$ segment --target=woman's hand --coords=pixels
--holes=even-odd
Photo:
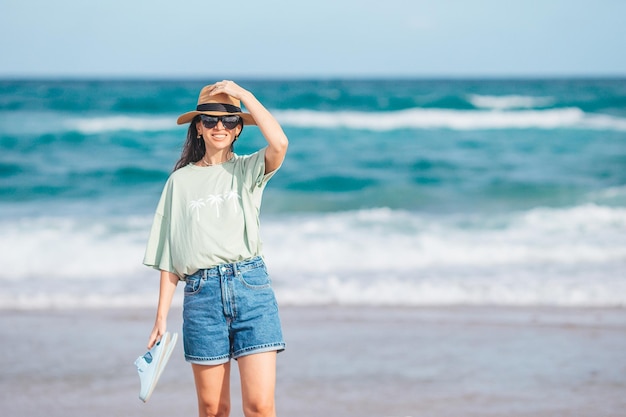
[[[223,93],[227,94],[243,102],[243,96],[249,92],[234,82],[229,80],[224,80],[213,84],[211,89],[209,90],[209,94],[212,95]]]
[[[280,167],[285,157],[288,146],[288,139],[277,120],[271,114],[256,98],[251,92],[243,88],[234,82],[229,80],[223,80],[212,85],[212,87],[209,91],[210,95],[225,93],[241,101],[252,116],[268,144],[265,154],[265,174],[272,172]]]
[[[166,332],[166,322],[162,320],[157,320],[151,333],[148,342],[147,348],[150,349],[161,339]]]

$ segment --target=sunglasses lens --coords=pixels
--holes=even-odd
[[[208,129],[213,128],[216,126],[219,119],[218,117],[202,115],[201,118],[202,123],[204,127]]]
[[[222,123],[226,129],[233,129],[239,124],[240,118],[239,116],[222,116]]]

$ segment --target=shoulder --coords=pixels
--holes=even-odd
[[[178,169],[170,174],[168,182],[175,182],[193,175],[196,171],[198,167],[191,163]]]
[[[264,161],[265,153],[266,148],[262,148],[253,153],[249,154],[241,155],[235,154],[234,162],[237,164],[251,165],[255,165],[259,161]]]
[[[178,169],[172,172],[165,183],[163,191],[165,193],[170,193],[175,189],[179,189],[189,182],[191,178],[195,176],[196,172],[192,169],[193,165],[191,164],[184,167]]]

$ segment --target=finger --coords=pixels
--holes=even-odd
[[[221,89],[223,90],[227,90],[235,86],[234,82],[230,80],[223,80],[214,84],[215,88]]]
[[[227,80],[223,80],[218,82],[217,81],[214,85],[213,83],[213,88],[223,89],[227,87],[231,81]]]
[[[148,345],[147,344],[148,349],[151,349],[155,344],[159,339],[160,341],[161,336],[160,332],[158,330],[154,330],[151,334],[149,338]]]
[[[223,92],[223,86],[219,85],[216,83],[208,91],[209,95],[214,95]]]

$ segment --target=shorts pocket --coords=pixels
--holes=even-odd
[[[268,272],[264,266],[262,266],[243,272],[239,272],[238,276],[241,282],[247,287],[251,289],[265,289],[271,287],[271,281]]]
[[[193,295],[199,292],[201,287],[201,283],[202,279],[200,275],[196,274],[189,276],[186,279],[186,283],[184,291],[184,295]]]

